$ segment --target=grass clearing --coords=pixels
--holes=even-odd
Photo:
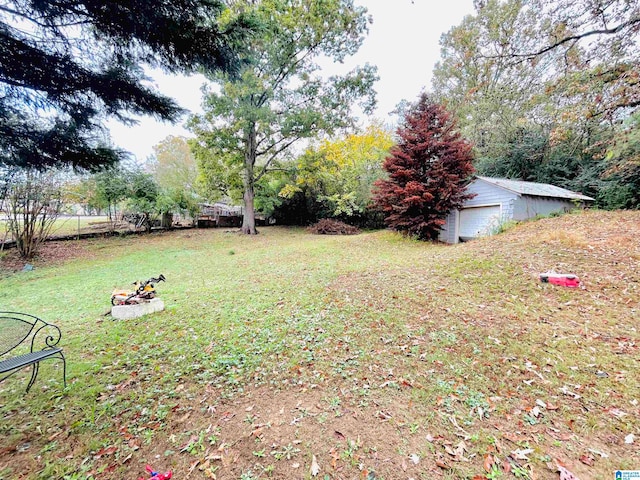
[[[55,237],[59,237],[91,232],[101,228],[101,231],[105,231],[108,229],[104,225],[108,223],[108,216],[60,215],[55,221],[51,227],[50,236]],[[7,233],[5,239],[5,232],[7,231],[6,218],[0,217],[0,240],[4,238],[7,242],[12,240],[12,236],[11,231]]]
[[[0,478],[122,479],[143,476],[146,462],[163,471],[173,469],[174,478],[310,478],[314,457],[320,472],[317,478],[559,478],[554,466],[559,461],[580,478],[608,479],[616,469],[635,469],[639,464],[638,305],[640,215],[636,212],[588,212],[519,225],[502,235],[456,246],[417,243],[386,231],[352,236],[314,236],[301,229],[265,228],[258,237],[245,237],[220,230],[197,230],[67,243],[81,255],[37,263],[35,271],[6,274],[0,281],[1,309],[29,312],[61,326],[70,386],[62,392],[59,365],[45,363],[31,392],[25,396],[26,372],[0,384],[1,433]],[[157,287],[167,307],[163,313],[130,321],[114,321],[106,314],[112,289],[162,273],[168,280]],[[537,282],[537,274],[552,269],[579,274],[584,288],[567,289]]]

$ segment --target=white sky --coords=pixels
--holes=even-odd
[[[389,121],[389,114],[402,99],[415,100],[421,91],[430,86],[432,70],[440,55],[439,39],[441,35],[449,30],[452,26],[460,24],[464,16],[473,13],[473,0],[448,0],[444,2],[435,0],[356,0],[357,4],[366,6],[373,19],[369,34],[358,53],[346,61],[344,65],[327,66],[327,74],[339,74],[367,62],[378,67],[379,80],[376,84],[378,103],[374,118]],[[152,147],[169,135],[192,136],[180,123],[175,125],[155,121],[149,118],[141,118],[138,126],[129,127],[112,120],[107,122],[114,144],[132,152],[140,162],[152,154]],[[171,77],[159,73],[154,76],[156,86],[164,94],[174,98],[181,106],[195,112],[201,112],[201,98],[200,87],[204,81],[203,76]]]

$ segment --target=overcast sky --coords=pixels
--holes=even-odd
[[[402,99],[414,101],[422,90],[429,87],[433,67],[438,60],[440,51],[439,40],[441,35],[460,23],[465,15],[473,13],[473,0],[448,0],[444,2],[429,0],[356,0],[357,4],[366,6],[373,19],[369,34],[359,52],[342,65],[327,65],[328,74],[344,73],[356,65],[362,65],[367,62],[377,66],[380,79],[375,86],[377,93],[378,105],[374,118],[389,121],[389,114]],[[138,126],[129,127],[114,121],[108,121],[113,143],[131,152],[141,161],[151,155],[153,146],[169,135],[191,136],[180,124],[173,125],[154,121],[148,118],[141,118]],[[201,100],[200,87],[204,81],[202,76],[174,77],[158,74],[154,76],[156,86],[161,92],[176,99],[181,106],[195,112],[201,112]]]

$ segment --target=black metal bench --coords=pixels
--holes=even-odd
[[[38,374],[40,361],[47,359],[61,359],[63,363],[63,381],[66,388],[66,361],[61,348],[57,346],[61,338],[61,333],[59,328],[42,320],[35,316],[16,312],[0,312],[0,375],[5,375],[0,378],[0,382],[15,374],[22,368],[32,366],[31,378],[26,389],[27,393],[34,383]]]

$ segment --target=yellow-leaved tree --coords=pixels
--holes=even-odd
[[[322,141],[319,145],[310,147],[299,157],[293,181],[285,186],[278,194],[284,198],[291,198],[296,195],[305,195],[309,207],[311,220],[330,217],[339,218],[346,221],[359,219],[366,214],[371,200],[371,188],[374,182],[385,175],[382,166],[383,161],[394,143],[391,132],[378,123],[366,127],[362,132],[350,134],[344,137]]]

